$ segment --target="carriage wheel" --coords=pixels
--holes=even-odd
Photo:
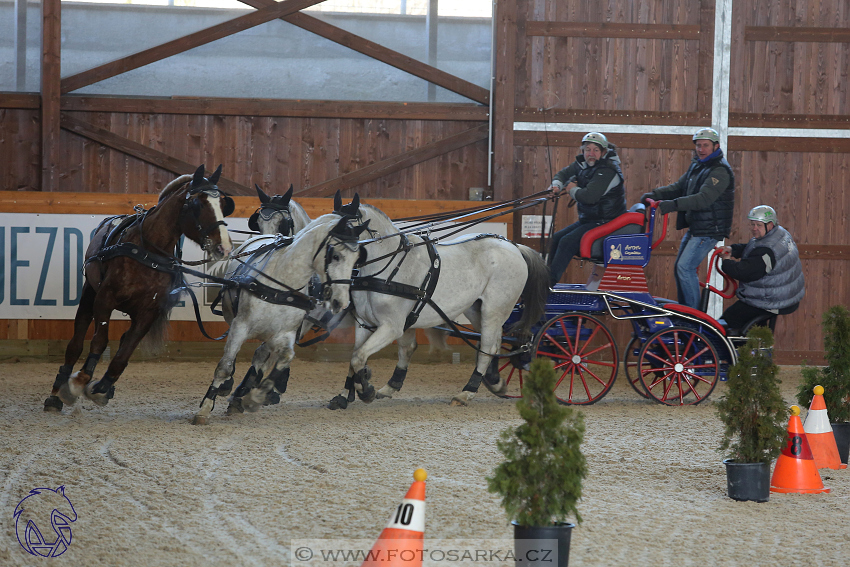
[[[537,357],[546,357],[553,361],[556,372],[557,381],[555,393],[560,403],[572,405],[588,405],[594,403],[606,395],[616,379],[619,363],[618,351],[613,336],[601,321],[591,316],[573,313],[557,316],[547,322],[538,332],[532,349]]]
[[[642,345],[642,343],[639,337],[633,336],[626,348],[623,357],[623,364],[625,375],[633,389],[644,398],[649,397],[640,380],[640,373],[638,369],[639,363],[639,356]]]
[[[719,365],[716,350],[709,340],[700,332],[683,327],[670,327],[657,332],[650,337],[641,349],[639,357],[639,367],[640,381],[651,399],[666,405],[695,405],[706,399],[716,386],[719,375]]]
[[[522,353],[509,358],[500,358],[497,363],[499,374],[505,378],[507,385],[506,393],[501,396],[505,398],[521,398],[524,379],[524,372],[527,372],[527,366],[531,359],[530,353]],[[517,347],[508,343],[503,343],[500,350],[500,354],[507,354]]]

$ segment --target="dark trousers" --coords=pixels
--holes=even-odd
[[[554,234],[551,242],[549,255],[550,271],[550,287],[554,287],[560,280],[567,268],[569,263],[573,257],[579,254],[581,240],[584,234],[590,230],[602,224],[601,222],[587,222],[583,223],[579,221],[570,225]]]
[[[774,315],[774,313],[760,308],[755,307],[738,300],[724,311],[721,317],[726,323],[727,329],[733,331],[737,335],[747,323],[760,316],[764,315],[769,316]],[[767,326],[766,322],[759,326]]]

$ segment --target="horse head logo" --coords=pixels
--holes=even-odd
[[[71,524],[77,520],[77,515],[71,502],[65,495],[63,485],[56,489],[42,488],[33,489],[17,506],[14,513],[16,536],[21,546],[30,554],[42,557],[56,557],[63,554],[69,547],[72,539]],[[54,533],[53,537],[47,532],[48,520]]]

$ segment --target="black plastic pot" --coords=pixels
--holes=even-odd
[[[571,538],[571,531],[576,525],[572,523],[561,523],[544,527],[533,527],[521,526],[512,520],[514,528],[514,536],[516,563],[516,567],[537,567],[544,565],[555,567],[567,567],[569,562],[569,553]]]
[[[850,422],[843,422],[839,423],[831,423],[831,425],[836,442],[841,463],[846,464],[848,463],[848,453],[850,453]]]
[[[770,463],[739,463],[730,458],[723,461],[726,466],[728,497],[738,501],[746,501],[767,502],[770,494]]]

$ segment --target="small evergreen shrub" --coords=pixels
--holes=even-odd
[[[726,457],[740,463],[768,463],[778,456],[787,441],[787,425],[788,411],[781,395],[777,376],[779,368],[773,362],[770,350],[773,344],[773,335],[768,327],[755,327],[748,333],[747,342],[738,349],[738,362],[728,370],[727,394],[716,404],[717,413],[725,428],[720,450],[729,452]]]
[[[503,431],[497,445],[505,459],[487,479],[489,491],[501,495],[508,518],[525,527],[542,527],[568,521],[568,517],[574,514],[578,524],[582,521],[575,504],[581,498],[582,482],[587,475],[586,460],[580,449],[584,434],[584,422],[582,414],[567,406],[559,405],[554,393],[556,381],[552,361],[538,357],[534,362],[523,384],[523,398],[515,404],[524,422],[515,428]]]
[[[850,313],[842,304],[832,307],[825,312],[822,319],[822,326],[824,334],[824,347],[828,366],[821,368],[804,365],[801,370],[803,377],[797,395],[797,401],[801,407],[808,407],[812,399],[814,386],[821,385],[824,389],[824,399],[830,421],[837,423],[850,421]]]

